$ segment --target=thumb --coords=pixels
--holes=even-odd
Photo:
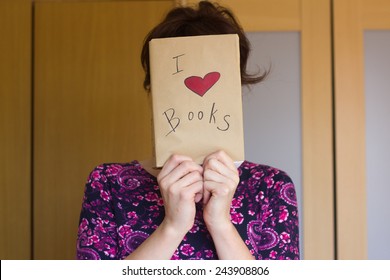
[[[195,194],[195,202],[198,203],[203,197],[203,193],[201,192],[199,192]]]
[[[204,187],[203,190],[203,204],[206,205],[210,199],[211,195],[211,192]]]

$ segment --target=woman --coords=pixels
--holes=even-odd
[[[77,258],[82,259],[299,259],[298,213],[294,186],[288,175],[278,169],[245,161],[237,168],[230,157],[224,151],[216,151],[205,158],[202,165],[198,165],[190,158],[184,155],[172,155],[160,171],[151,168],[151,163],[134,161],[126,164],[104,164],[95,168],[90,175],[86,186],[80,219],[77,247]],[[150,87],[149,56],[148,42],[154,38],[159,38],[219,34],[238,34],[240,43],[240,57],[241,81],[243,85],[260,82],[266,75],[252,76],[246,73],[246,65],[249,52],[249,43],[242,29],[229,10],[202,0],[197,8],[176,8],[169,12],[164,20],[151,31],[145,40],[141,58],[145,73],[144,87],[148,91]]]

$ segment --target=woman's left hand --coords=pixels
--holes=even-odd
[[[219,151],[209,155],[204,159],[203,166],[203,176],[204,184],[203,199],[204,209],[203,214],[206,225],[211,234],[214,232],[223,232],[224,229],[228,228],[232,225],[230,217],[230,211],[231,203],[239,181],[238,171],[234,164],[233,160],[223,151]]]

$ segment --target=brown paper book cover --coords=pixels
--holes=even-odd
[[[151,90],[153,109],[153,116],[155,156],[156,167],[161,167],[171,154],[180,154],[189,156],[200,164],[207,155],[218,150],[223,150],[235,161],[244,161],[244,144],[240,71],[239,42],[237,34],[228,35],[214,35],[153,39],[149,44],[150,52]]]

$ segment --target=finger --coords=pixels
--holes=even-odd
[[[190,157],[182,155],[177,155],[175,154],[171,156],[168,159],[165,163],[158,177],[162,179],[163,178],[166,176],[174,169],[184,161],[192,161],[192,159]]]
[[[172,188],[181,188],[188,187],[195,183],[199,182],[203,182],[203,178],[202,174],[198,171],[192,171],[173,183],[171,187]]]
[[[200,173],[204,172],[202,167],[191,160],[187,160],[181,161],[181,159],[179,159],[180,161],[176,162],[174,161],[178,161],[174,158],[173,157],[172,162],[168,162],[167,170],[171,170],[168,174],[165,169],[163,174],[160,173],[157,179],[158,179],[159,185],[164,187],[165,186],[169,186],[174,183],[187,174],[194,171],[198,171]],[[173,165],[174,167],[175,168],[171,169]]]
[[[235,167],[234,162],[224,151],[220,150],[220,151],[215,152],[211,154],[207,157],[206,156],[207,161],[211,158],[215,158],[217,159],[230,169],[233,170],[237,170],[236,165]]]
[[[206,169],[203,174],[203,180],[206,181],[212,181],[220,183],[225,183],[228,177],[225,176],[214,170],[210,169]]]
[[[204,183],[203,185],[203,204],[206,205],[210,199],[211,195],[211,192],[204,187]]]
[[[199,181],[196,182],[187,187],[182,189],[181,195],[181,199],[182,198],[187,201],[192,201],[196,202],[195,199],[196,195],[201,192],[201,191],[203,188],[203,182]]]
[[[204,167],[204,170],[213,170],[219,173],[224,176],[229,177],[236,176],[237,172],[235,169],[233,172],[233,170],[229,168],[224,164],[222,162],[215,158],[210,158]]]
[[[239,178],[238,171],[237,169],[234,170],[230,169],[225,165],[218,160],[214,158],[212,158],[205,167],[204,170],[204,180],[213,180],[222,183],[224,183],[228,182],[226,180],[232,181],[234,185],[237,186],[239,182]],[[216,176],[219,174],[223,176],[224,177],[218,176]],[[213,171],[217,173],[209,172]],[[208,177],[211,176],[213,177]]]
[[[201,199],[202,201],[203,196],[203,193],[201,192],[199,192],[195,194],[195,202],[198,203]]]
[[[232,191],[235,190],[238,184],[238,180],[237,176],[227,177],[213,170],[209,169],[206,169],[204,173],[203,180],[204,178],[204,187],[205,191],[210,191],[212,194],[214,190],[214,187],[219,186],[219,188],[223,188],[223,189]]]
[[[229,194],[232,195],[232,193],[230,189],[226,187],[226,185],[213,181],[205,181],[203,185],[204,185],[204,191],[209,193],[209,200],[211,196],[222,197],[229,196]]]
[[[192,161],[184,161],[174,169],[166,176],[160,182],[164,185],[169,186],[179,181],[186,176],[191,173],[194,172],[199,175],[201,181],[202,179],[203,168],[199,165]]]

